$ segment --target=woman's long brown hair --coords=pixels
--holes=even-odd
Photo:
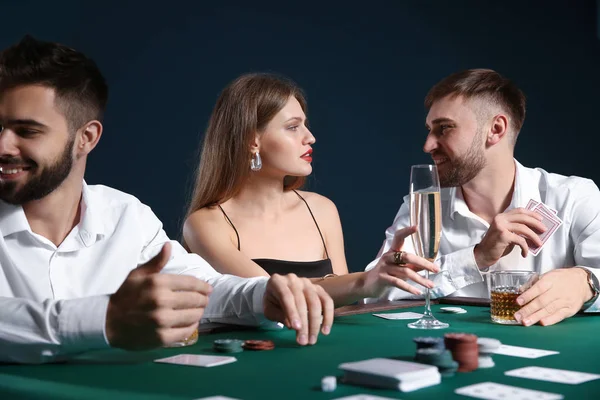
[[[287,103],[292,96],[298,100],[304,112],[306,112],[306,101],[300,88],[290,80],[273,74],[258,73],[242,75],[227,86],[220,95],[212,112],[202,144],[199,164],[196,174],[195,185],[187,213],[186,218],[199,209],[220,204],[235,196],[251,176],[250,164],[252,156],[251,147],[256,133],[261,133],[273,118]],[[305,178],[289,176],[282,183],[285,190],[297,189],[303,185]]]

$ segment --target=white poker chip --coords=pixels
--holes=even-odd
[[[492,338],[478,338],[477,340],[479,353],[482,354],[491,354],[495,352],[501,345],[501,343],[499,340]]]
[[[321,388],[323,392],[332,392],[336,390],[337,386],[337,380],[335,376],[325,376],[321,381]]]
[[[491,368],[495,366],[495,364],[491,356],[479,356],[478,359],[478,368]]]
[[[443,312],[447,313],[460,314],[467,313],[467,310],[464,309],[459,307],[442,307],[439,309]]]

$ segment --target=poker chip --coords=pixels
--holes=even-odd
[[[425,364],[433,365],[437,367],[441,375],[446,377],[451,376],[456,372],[459,364],[453,360],[451,352],[445,349],[431,348],[427,348],[423,349],[418,349],[415,358],[417,362]]]
[[[491,368],[495,366],[495,364],[491,356],[487,355],[480,355],[478,358],[478,368],[482,369],[485,368]]]
[[[449,333],[444,336],[445,347],[452,353],[452,357],[458,364],[458,372],[469,372],[478,368],[479,348],[478,350],[477,336],[475,335],[463,333]]]
[[[244,342],[240,340],[234,339],[218,339],[213,342],[213,350],[223,353],[236,353],[244,351],[242,347]]]
[[[441,350],[445,349],[444,343],[444,339],[440,337],[417,337],[412,339],[416,344],[417,350],[422,349],[431,348],[435,348]]]
[[[263,350],[271,350],[275,348],[275,345],[273,341],[269,340],[246,340],[243,345],[243,348],[246,350],[260,351]]]
[[[438,367],[438,369],[442,377],[450,377],[454,375],[454,374],[458,369],[459,363],[453,360],[451,366],[445,367]]]
[[[336,390],[337,386],[337,380],[335,376],[325,376],[321,381],[321,388],[323,392],[332,392]]]
[[[480,355],[481,354],[492,354],[501,346],[501,342],[499,340],[491,338],[478,338],[477,341]]]
[[[441,307],[440,310],[445,313],[462,314],[467,313],[467,310],[464,309],[459,307]]]
[[[501,342],[499,340],[491,338],[478,338],[477,341],[479,354],[478,361],[478,368],[491,368],[495,366],[495,364],[492,358],[492,354],[501,346]]]

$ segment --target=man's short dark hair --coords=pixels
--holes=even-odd
[[[433,104],[433,103],[447,96],[461,96],[467,99],[480,99],[487,100],[501,107],[504,111],[508,113],[511,121],[511,126],[514,132],[512,138],[513,146],[524,122],[526,111],[526,99],[524,94],[514,83],[497,72],[489,69],[471,69],[455,73],[443,79],[431,88],[425,99],[425,105],[428,110]]]
[[[58,43],[40,41],[27,34],[16,44],[6,49],[0,53],[0,92],[12,88],[25,85],[39,85],[51,88],[55,91],[57,105],[67,119],[69,129],[73,132],[92,120],[102,120],[106,105],[108,94],[108,88],[104,78],[95,63],[80,52]]]

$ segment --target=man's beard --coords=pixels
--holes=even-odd
[[[75,138],[72,137],[65,147],[57,162],[44,169],[37,175],[33,175],[24,185],[21,189],[17,189],[18,183],[10,181],[4,182],[0,182],[0,199],[8,203],[16,205],[21,205],[31,201],[38,200],[46,196],[55,190],[68,177],[73,165],[72,152],[74,145]],[[32,160],[25,160],[9,157],[0,157],[0,162],[8,164],[27,165],[31,167],[30,172],[34,172],[38,168],[38,164]]]
[[[445,172],[441,170],[439,178],[441,187],[456,187],[461,186],[467,183],[477,176],[481,170],[485,167],[486,163],[484,152],[481,145],[482,132],[478,132],[471,144],[469,148],[465,154],[453,160],[448,159]]]

